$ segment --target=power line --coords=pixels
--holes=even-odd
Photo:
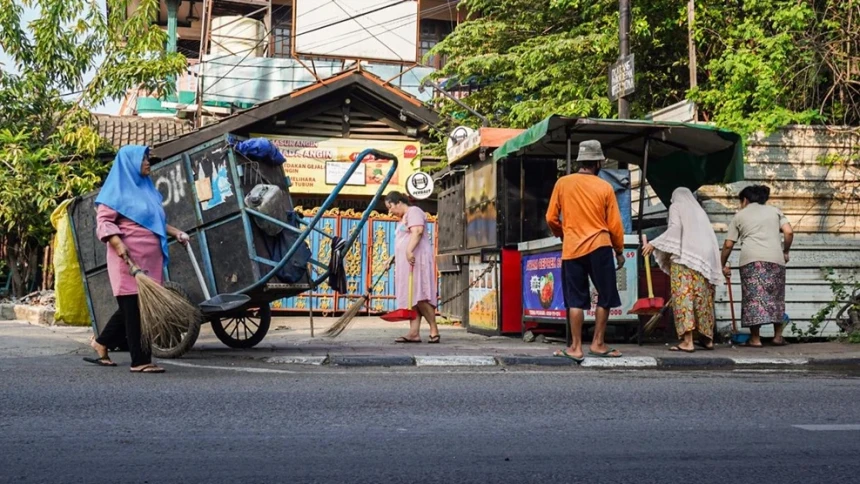
[[[252,79],[249,79],[238,84],[232,86],[226,89],[234,89],[249,82],[256,81],[269,76],[283,69],[293,69],[298,66],[277,66],[272,68],[273,70],[263,76]],[[236,64],[232,66],[228,72],[221,76],[219,76],[217,80],[205,90],[202,94],[206,94],[218,83],[224,79],[243,62],[250,55],[250,51]],[[437,10],[441,11],[448,8],[449,4],[457,2],[454,0],[442,5],[429,9],[424,13],[433,13]],[[407,15],[389,21],[379,25],[396,22],[413,18],[413,15]],[[332,23],[319,29],[326,28],[351,20],[349,17]],[[404,0],[395,4],[391,4],[374,10],[377,11],[394,6],[409,0]],[[341,34],[341,36],[348,36],[354,33],[360,32],[364,28],[362,25],[362,28],[346,34]],[[352,17],[355,18],[371,13],[371,10]],[[378,37],[371,32],[367,32],[374,38],[378,40]],[[212,94],[217,94],[226,90],[218,91]],[[331,43],[331,39],[328,39],[326,43]],[[205,62],[211,62],[210,60]],[[297,36],[301,34],[296,34]],[[391,30],[385,29],[389,31]]]

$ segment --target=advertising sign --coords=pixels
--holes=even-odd
[[[420,153],[420,144],[416,142],[400,141],[302,137],[262,134],[252,134],[251,137],[266,137],[276,145],[287,160],[283,165],[285,174],[290,177],[292,184],[291,191],[296,194],[329,194],[346,173],[351,164],[362,150],[372,148],[395,155],[399,159],[398,167],[386,190],[406,192],[405,183],[407,178],[417,170],[414,165]],[[391,166],[391,160],[377,159],[369,154],[349,179],[339,194],[344,195],[362,195],[371,196],[377,191]]]
[[[499,266],[497,265],[483,276],[477,284],[469,289],[469,326],[476,328],[494,331],[499,329],[498,299],[498,275]],[[472,256],[469,260],[469,278],[471,282],[487,269],[488,264],[481,261],[480,256]]]
[[[526,255],[522,257],[523,277],[523,313],[526,318],[557,319],[564,319],[566,314],[562,286],[561,251],[551,251],[545,253]],[[637,299],[636,248],[628,247],[625,251],[625,266],[616,272],[617,284],[622,304],[621,308],[611,308],[609,319],[621,321],[636,320],[637,316],[627,314]],[[585,321],[593,321],[595,316],[597,296],[594,286],[590,285],[592,305],[590,310],[585,311]]]

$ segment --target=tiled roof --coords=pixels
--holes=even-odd
[[[125,145],[133,144],[150,146],[177,138],[194,130],[193,124],[188,121],[171,118],[149,118],[134,116],[115,116],[99,114],[95,114],[93,118],[99,134],[106,139],[117,149]]]

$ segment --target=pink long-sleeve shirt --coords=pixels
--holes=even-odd
[[[124,217],[110,207],[103,205],[99,205],[97,211],[97,235],[100,240],[105,243],[114,235],[119,235],[127,248],[131,260],[142,269],[152,279],[161,284],[163,277],[163,255],[159,237],[149,230]],[[114,296],[134,295],[138,293],[138,288],[136,280],[130,273],[128,264],[118,256],[108,243],[106,257],[109,277]]]

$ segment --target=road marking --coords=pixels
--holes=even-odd
[[[486,356],[415,356],[416,366],[422,367],[429,366],[496,366],[497,362],[494,357]]]
[[[323,365],[328,358],[328,356],[281,356],[279,357],[272,357],[264,359],[266,362],[276,364],[291,364],[306,365],[319,366]]]
[[[793,425],[793,427],[809,431],[860,431],[860,424],[821,424],[817,425]]]
[[[757,358],[753,357],[751,358],[732,358],[732,359],[736,365],[806,365],[809,363],[809,359],[805,358]]]
[[[193,364],[184,362],[160,360],[158,363],[166,365],[170,365],[180,367],[193,368],[210,369],[250,373],[270,373],[295,374],[299,372],[294,371],[275,369],[258,368],[248,367],[231,367],[208,365]]]
[[[638,368],[657,367],[658,363],[656,359],[652,357],[622,357],[615,358],[591,357],[586,357],[581,366],[587,368],[591,367],[596,368]]]
[[[599,371],[586,371],[540,370],[494,371],[492,369],[478,370],[457,369],[450,367],[446,369],[441,368],[437,370],[429,369],[421,371],[417,370],[393,370],[389,368],[379,368],[375,370],[335,370],[325,368],[321,371],[293,371],[289,370],[248,367],[221,366],[197,364],[170,360],[158,360],[159,364],[179,367],[218,370],[237,372],[265,374],[298,374],[313,375],[317,374],[332,375],[378,375],[383,373],[391,375],[467,374],[498,375],[524,375],[547,374],[580,376],[584,373],[595,375],[599,374]]]

